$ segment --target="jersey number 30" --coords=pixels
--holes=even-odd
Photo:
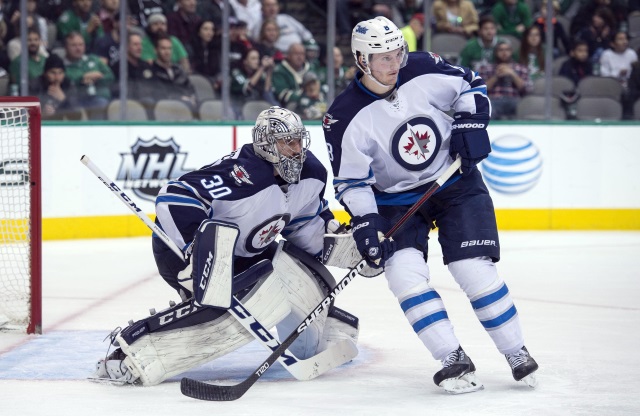
[[[227,186],[221,187],[223,183],[222,178],[218,175],[213,175],[211,180],[202,179],[201,183],[204,188],[207,189],[212,198],[215,199],[221,198],[227,195],[231,194],[232,191]]]

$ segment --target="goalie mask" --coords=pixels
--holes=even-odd
[[[284,108],[274,106],[261,112],[252,131],[254,152],[261,158],[273,164],[279,175],[288,183],[297,183],[300,178],[301,172],[310,140],[309,132],[305,129],[300,118],[296,113]]]
[[[397,50],[401,52],[399,69],[406,65],[408,57],[408,47],[405,41],[402,33],[394,23],[388,19],[382,16],[378,17],[358,23],[352,31],[351,49],[357,66],[363,73],[369,76],[377,83],[385,87],[389,86],[379,81],[372,75],[370,65],[371,59],[371,55],[385,53]]]

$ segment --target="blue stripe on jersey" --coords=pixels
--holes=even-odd
[[[353,184],[347,187],[340,192],[336,193],[336,194],[335,198],[339,201],[341,200],[343,195],[347,190],[360,187],[366,187],[370,186],[369,184],[360,182],[362,183],[359,183]]]
[[[438,293],[432,290],[418,295],[405,300],[399,304],[405,313],[410,309],[418,305],[440,297]]]
[[[461,95],[467,94],[470,93],[475,93],[479,92],[486,95],[487,94],[487,90],[486,86],[484,86],[480,87],[472,88],[468,90],[461,93]]]
[[[430,325],[441,320],[448,319],[448,315],[446,311],[439,311],[421,319],[412,324],[412,326],[415,332],[418,333]]]
[[[515,316],[517,312],[515,305],[511,305],[513,306],[501,315],[493,319],[485,321],[481,321],[482,325],[487,329],[495,328],[505,323]]]
[[[473,309],[480,309],[490,305],[496,302],[504,297],[508,294],[508,289],[505,283],[496,291],[488,295],[482,297],[476,300],[471,302]]]
[[[204,205],[200,201],[195,198],[185,197],[187,196],[181,196],[173,194],[165,194],[156,198],[156,205],[163,203],[177,203],[182,204],[193,205],[203,209],[205,209]]]

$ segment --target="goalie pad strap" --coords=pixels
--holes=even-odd
[[[194,283],[194,296],[197,303],[201,305],[227,309],[231,306],[233,270],[233,255],[239,232],[239,228],[233,224],[210,220],[204,220],[198,229],[195,236],[192,256],[193,270],[191,275]]]

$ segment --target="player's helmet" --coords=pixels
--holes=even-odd
[[[305,128],[300,118],[296,113],[284,108],[274,106],[261,112],[257,118],[256,123],[252,131],[254,152],[261,158],[273,164],[279,175],[288,183],[298,183],[310,140],[309,132]]]
[[[371,54],[384,53],[403,48],[404,55],[401,67],[406,66],[408,48],[402,33],[394,23],[385,17],[379,15],[378,17],[358,23],[354,28],[352,32],[351,48],[357,67],[366,74],[371,75],[369,64]],[[362,64],[359,59],[360,55],[364,57],[364,61]]]

